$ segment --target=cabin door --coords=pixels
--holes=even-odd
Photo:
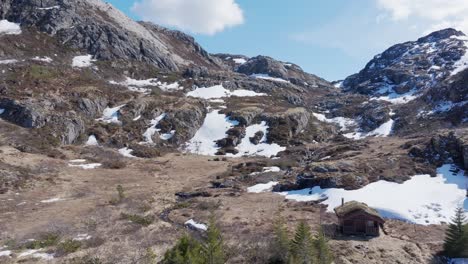
[[[356,230],[357,233],[366,233],[366,224],[364,220],[355,220]]]

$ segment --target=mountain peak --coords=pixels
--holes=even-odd
[[[431,42],[449,38],[453,36],[465,36],[465,34],[461,31],[451,28],[448,28],[444,29],[433,32],[426,36],[422,37],[418,39],[418,42]]]

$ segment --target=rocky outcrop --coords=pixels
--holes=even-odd
[[[440,166],[447,163],[454,163],[458,164],[468,170],[468,133],[465,131],[457,131],[460,133],[449,132],[451,133],[437,135],[426,141],[421,142],[417,141],[408,143],[404,147],[409,149],[409,154],[413,157],[422,159],[427,162],[436,166]]]
[[[237,72],[242,73],[247,75],[258,74],[264,74],[268,75],[272,77],[279,78],[286,80],[296,85],[300,86],[304,86],[314,88],[320,87],[323,88],[328,88],[332,87],[330,83],[314,75],[305,72],[297,65],[290,63],[281,62],[273,59],[273,58],[265,56],[256,56],[258,57],[251,58],[246,62],[242,64],[237,68]]]
[[[465,42],[465,36],[462,32],[451,29],[444,29],[430,34],[417,40],[395,45],[380,54],[376,55],[360,72],[345,79],[342,86],[345,91],[350,91],[373,96],[394,94],[417,93],[422,90],[432,87],[436,84],[450,77],[452,71],[456,68],[455,64],[465,53],[467,49]]]
[[[21,102],[11,99],[5,98],[0,100],[0,108],[5,110],[1,117],[1,118],[17,125],[27,128],[39,128],[44,126],[46,122],[46,117],[44,113],[38,106],[31,103],[25,102]]]
[[[277,143],[281,145],[288,145],[292,139],[307,128],[309,124],[310,114],[306,109],[302,108],[295,108],[289,109],[284,113],[280,114],[271,114],[265,113],[261,115],[261,120],[266,120],[269,127],[267,141]]]
[[[56,37],[63,43],[72,47],[85,50],[96,58],[106,60],[117,59],[141,61],[153,64],[159,68],[167,70],[178,70],[196,64],[215,68],[219,68],[220,64],[205,51],[190,37],[182,33],[168,30],[146,23],[140,24],[132,20],[109,4],[99,0],[87,0],[83,1],[67,0],[4,0],[0,6],[0,14],[2,18],[14,22],[19,23],[24,27],[33,27]]]

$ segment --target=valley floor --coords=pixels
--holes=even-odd
[[[149,251],[155,253],[158,260],[185,231],[196,235],[204,231],[184,225],[190,219],[197,223],[207,223],[211,214],[215,215],[232,253],[229,263],[261,263],[266,246],[271,238],[273,222],[280,214],[286,219],[291,232],[299,220],[306,220],[316,231],[321,223],[330,237],[330,245],[335,255],[336,263],[430,263],[433,257],[442,247],[445,225],[421,226],[393,220],[388,220],[380,237],[368,240],[357,237],[342,237],[335,233],[336,218],[321,205],[313,202],[298,202],[285,200],[283,196],[272,193],[247,193],[247,186],[227,188],[213,188],[211,183],[218,176],[230,171],[230,167],[246,159],[231,159],[216,161],[211,157],[172,153],[156,159],[128,159],[126,168],[119,169],[85,169],[70,166],[70,160],[82,158],[78,147],[71,147],[64,151],[67,156],[66,160],[49,158],[41,155],[22,153],[10,147],[0,147],[1,156],[0,161],[16,168],[23,168],[31,171],[35,179],[29,181],[20,189],[0,194],[0,263],[79,263],[87,258],[98,258],[105,263],[145,263]],[[183,191],[185,198],[178,198],[175,194]],[[123,187],[119,198],[118,185]],[[42,242],[31,245],[33,240]],[[70,249],[70,244],[77,247]]]

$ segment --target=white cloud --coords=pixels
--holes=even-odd
[[[227,28],[242,24],[244,20],[243,12],[239,5],[233,0],[144,0],[140,0],[133,5],[132,10],[144,20],[153,22],[159,24],[175,27],[182,30],[197,33],[212,35],[222,31]]]
[[[392,20],[397,21],[419,19],[426,20],[428,27],[425,31],[427,32],[449,27],[453,27],[468,33],[468,18],[466,14],[468,13],[468,0],[387,0],[376,0],[378,7],[390,13]]]

